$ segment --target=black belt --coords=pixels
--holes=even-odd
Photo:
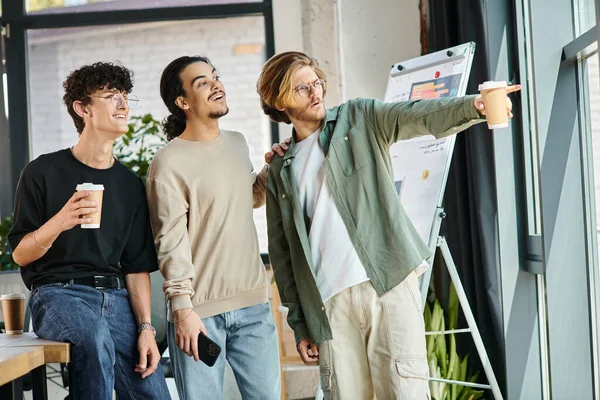
[[[77,284],[89,286],[100,289],[119,289],[125,287],[125,283],[122,277],[116,276],[96,276],[92,277],[77,278],[68,280],[52,280],[44,279],[40,281],[36,282],[32,285],[32,289],[45,285],[50,284],[58,283],[67,284]]]

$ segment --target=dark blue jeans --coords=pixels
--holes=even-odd
[[[119,399],[170,399],[165,379],[160,365],[155,373],[144,379],[134,369],[139,360],[137,345],[137,325],[131,309],[127,289],[106,289],[100,290],[87,286],[75,284],[50,284],[33,289],[29,304],[31,311],[33,328],[36,334],[43,338],[71,343],[71,352],[72,374],[70,381],[75,399],[94,399],[111,400],[114,388]]]

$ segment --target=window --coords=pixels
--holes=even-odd
[[[583,95],[586,107],[586,111],[583,116],[586,119],[583,124],[587,129],[591,137],[591,143],[593,162],[594,190],[595,200],[596,232],[600,232],[600,135],[600,84],[599,80],[600,74],[598,59],[597,55],[588,58],[582,62],[582,69],[584,73],[584,86]]]
[[[71,71],[85,64],[100,61],[117,61],[134,71],[134,93],[140,100],[131,115],[151,114],[160,121],[168,114],[159,93],[159,82],[162,71],[169,62],[182,55],[207,55],[220,72],[228,94],[229,114],[221,120],[221,128],[241,131],[246,136],[254,168],[259,171],[264,163],[264,152],[270,148],[271,138],[270,127],[267,117],[262,114],[255,86],[260,70],[265,61],[264,21],[262,17],[249,16],[195,21],[176,21],[92,27],[28,30],[29,96],[31,121],[30,138],[32,160],[41,154],[72,146],[78,138],[73,122],[62,102],[62,82]],[[254,211],[261,251],[267,252],[265,207]]]
[[[529,1],[522,1],[517,4],[521,22],[517,27],[517,32],[519,39],[519,59],[521,76],[520,81],[522,85],[522,113],[523,117],[525,184],[526,190],[528,231],[529,235],[535,236],[541,234],[541,212],[539,178],[540,157],[538,145],[538,125],[536,115],[535,80],[535,70],[533,64],[533,39],[531,25],[531,5]]]
[[[592,0],[574,0],[574,11],[576,31],[576,35],[578,36],[584,33],[596,25],[596,10],[595,5],[596,1]]]
[[[26,0],[26,10],[28,13],[45,14],[53,14],[69,12],[75,12],[80,13],[104,11],[127,10],[135,10],[155,8],[205,5],[211,5],[241,3],[255,3],[262,0],[155,0],[151,1],[147,0]]]

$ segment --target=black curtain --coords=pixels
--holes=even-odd
[[[502,392],[506,393],[505,363],[497,253],[498,234],[493,143],[492,132],[483,124],[478,124],[465,132],[458,134],[444,197],[444,205],[447,216],[442,225],[442,232],[447,241],[483,340],[489,358]],[[471,41],[476,43],[475,54],[467,90],[467,94],[475,94],[479,83],[492,79],[487,59],[485,13],[483,1],[451,0],[429,0],[430,24],[428,35],[429,53]],[[457,338],[459,355],[469,353],[471,367],[480,370],[480,382],[487,381],[475,347],[469,334],[458,334]],[[436,268],[436,286],[442,298],[447,298],[448,276],[441,272],[442,268]]]

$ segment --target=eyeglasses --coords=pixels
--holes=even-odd
[[[135,95],[131,95],[126,97],[123,93],[116,93],[110,94],[106,96],[88,95],[84,97],[90,97],[104,99],[110,99],[115,108],[119,109],[127,105],[130,109],[135,108],[139,100]]]
[[[313,91],[316,93],[323,93],[325,89],[326,85],[326,81],[322,79],[316,79],[313,83],[305,84],[300,85],[294,89],[300,96],[305,98],[310,96]]]

